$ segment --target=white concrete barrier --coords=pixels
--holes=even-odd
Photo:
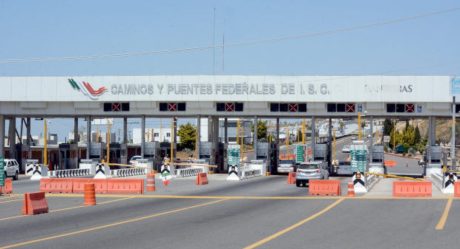
[[[445,174],[447,175],[436,173],[432,173],[429,177],[432,182],[442,193],[447,194],[454,194],[454,184],[457,180],[457,178],[456,174],[450,173]]]
[[[31,180],[40,180],[42,177],[47,175],[48,173],[48,168],[49,167],[38,164],[34,164],[34,166],[32,171],[32,175],[30,179]]]
[[[107,166],[103,164],[100,163],[96,165],[95,174],[94,178],[97,179],[106,179],[109,175],[110,177],[110,168]]]

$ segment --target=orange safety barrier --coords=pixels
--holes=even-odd
[[[349,182],[348,185],[348,191],[347,196],[350,197],[355,197],[354,185],[353,182]]]
[[[96,205],[95,185],[94,183],[93,183],[85,183],[84,186],[84,206],[92,206]]]
[[[82,178],[71,178],[72,183],[73,187],[73,193],[84,193],[84,185],[90,183],[95,185],[95,193],[102,194],[106,194],[107,192],[107,180],[105,179],[92,179],[86,178],[88,179]]]
[[[10,178],[6,178],[5,181],[5,186],[0,186],[0,194],[11,194],[13,192],[13,188],[12,179]]]
[[[397,165],[396,161],[392,160],[385,160],[384,162],[384,166],[389,167],[393,167]]]
[[[397,181],[393,182],[393,196],[396,197],[431,197],[432,195],[432,182],[428,181],[413,182],[409,181]]]
[[[287,182],[289,184],[295,184],[296,182],[296,172],[289,172]]]
[[[129,193],[142,194],[144,193],[144,180],[142,179],[107,179],[107,193],[110,194],[125,194]]]
[[[204,185],[208,184],[208,180],[207,175],[206,173],[199,173],[197,176],[196,181],[196,185]]]
[[[454,197],[460,197],[460,182],[455,182],[454,185]]]
[[[62,179],[50,178],[44,178],[40,179],[40,191],[48,193],[72,193],[73,191],[73,186],[71,179],[67,179],[63,178]]]
[[[147,174],[146,182],[148,183],[146,184],[147,188],[146,190],[152,192],[156,190],[155,187],[155,173],[151,173]]]
[[[331,196],[340,196],[341,194],[340,181],[338,180],[310,180],[309,183],[309,193],[310,195]]]
[[[24,196],[24,200],[22,212],[23,215],[32,215],[44,213],[48,213],[49,209],[48,204],[45,197],[45,192],[37,192],[35,193],[25,193]]]

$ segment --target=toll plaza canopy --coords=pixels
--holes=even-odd
[[[164,116],[188,116],[205,115],[238,116],[346,116],[361,112],[376,116],[449,116],[452,112],[452,83],[455,78],[448,76],[270,76],[210,75],[176,76],[80,76],[58,77],[0,77],[0,115],[29,116],[136,116],[141,115]]]

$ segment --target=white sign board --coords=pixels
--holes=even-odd
[[[233,75],[227,76],[195,75],[193,76],[89,76],[67,77],[0,77],[0,84],[3,88],[0,92],[0,101],[37,101],[50,102],[57,101],[61,102],[116,101],[251,101],[258,102],[275,101],[284,102],[288,101],[299,102],[396,102],[403,100],[407,102],[450,102],[451,85],[452,77],[444,76],[249,76]]]

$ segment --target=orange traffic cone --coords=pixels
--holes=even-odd
[[[355,195],[354,186],[352,182],[349,182],[348,185],[348,192],[347,196],[350,197],[355,197]]]
[[[89,183],[91,184],[84,184],[84,205],[87,206],[92,206],[96,205],[95,187],[95,184],[93,183]]]
[[[147,174],[147,191],[151,192],[155,191],[155,174],[153,173],[149,173],[151,174]]]

